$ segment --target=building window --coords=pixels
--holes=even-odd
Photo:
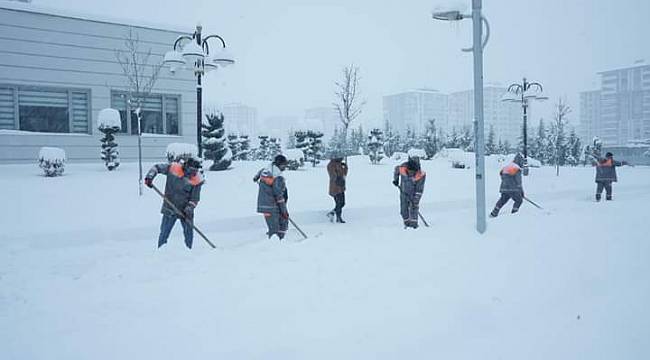
[[[6,129],[39,132],[62,133],[89,133],[89,108],[90,91],[86,90],[27,86],[0,86],[0,129]]]
[[[141,121],[140,125],[142,133],[180,135],[179,120],[179,108],[180,96],[168,95],[151,94],[141,100]],[[138,135],[138,117],[136,111],[136,101],[128,101],[128,94],[125,92],[120,92],[114,91],[111,96],[111,107],[119,111],[121,118],[121,133]]]

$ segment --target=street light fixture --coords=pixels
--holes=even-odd
[[[475,140],[475,153],[476,201],[477,231],[484,234],[486,227],[485,183],[484,173],[485,173],[484,121],[483,96],[483,49],[486,45],[489,39],[490,29],[486,18],[481,15],[482,4],[482,0],[472,0],[472,14],[462,14],[459,10],[441,11],[436,11],[432,13],[432,19],[446,21],[457,21],[468,18],[471,18],[473,22],[473,47],[461,50],[467,52],[473,52],[474,72],[474,110],[475,118],[474,122]],[[486,35],[483,39],[483,28],[484,24],[486,29]]]
[[[524,166],[523,172],[525,176],[528,176],[529,170],[527,159],[527,109],[529,106],[529,101],[534,100],[543,101],[549,98],[545,96],[542,96],[543,90],[543,86],[538,82],[528,82],[524,76],[522,83],[512,83],[507,89],[506,93],[502,96],[501,101],[508,102],[514,102],[521,103],[523,111],[523,144]]]
[[[172,51],[168,51],[164,57],[163,64],[169,66],[169,70],[173,74],[178,68],[192,70],[197,79],[197,140],[198,156],[202,158],[202,76],[208,72],[216,69],[220,67],[224,67],[235,63],[234,57],[226,49],[225,41],[218,35],[210,35],[204,38],[202,36],[202,25],[197,25],[195,32],[191,35],[183,35],[178,37],[174,43]],[[210,51],[208,40],[215,38],[221,41],[221,47]],[[184,46],[180,45],[185,42]]]

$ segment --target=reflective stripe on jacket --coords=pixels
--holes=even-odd
[[[500,192],[503,193],[519,193],[523,192],[522,176],[522,172],[520,167],[516,163],[512,162],[504,167],[500,172],[501,179]]]

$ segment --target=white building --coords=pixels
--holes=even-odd
[[[448,95],[444,94],[432,89],[417,89],[383,97],[383,109],[384,121],[389,123],[394,130],[404,132],[409,129],[422,133],[426,130],[426,125],[430,119],[435,119],[436,125],[441,128],[446,129],[448,120]]]
[[[117,136],[121,159],[132,160],[137,157],[137,123],[125,98],[127,79],[116,59],[115,50],[124,49],[124,39],[130,28],[139,38],[142,51],[152,50],[151,63],[162,62],[162,55],[171,49],[174,41],[182,32],[154,26],[139,26],[114,20],[68,14],[60,11],[44,10],[29,4],[2,2],[0,6],[0,150],[0,163],[35,161],[39,148],[43,146],[63,147],[69,160],[88,161],[99,161],[100,134],[97,128],[97,114],[102,108],[112,107],[119,110],[122,117],[122,133]],[[148,159],[162,159],[167,144],[171,142],[196,143],[196,81],[191,73],[177,73],[173,75],[163,68],[150,97],[145,100],[142,128],[146,134],[143,138],[143,156]]]
[[[521,127],[523,124],[523,111],[519,103],[506,102],[500,101],[506,92],[505,88],[497,86],[487,86],[483,88],[484,100],[484,113],[485,135],[489,135],[490,125],[494,128],[496,139],[507,140],[511,143],[515,143],[521,132]],[[454,128],[459,129],[466,127],[472,128],[474,116],[474,89],[464,91],[451,93],[449,96],[449,102],[448,131]],[[531,111],[529,106],[528,113],[529,129],[538,124],[531,122]]]
[[[256,108],[238,103],[231,103],[223,106],[223,113],[224,115],[226,132],[229,134],[233,133],[243,135],[256,136],[258,129],[258,112]]]
[[[601,132],[600,114],[601,94],[600,90],[584,91],[580,93],[580,116],[579,135],[584,143],[589,144],[595,136],[600,136]],[[609,142],[613,140],[611,138],[607,140]]]
[[[600,116],[598,130],[598,135],[605,145],[624,145],[633,140],[650,139],[650,65],[639,63],[629,67],[601,72],[601,89]]]

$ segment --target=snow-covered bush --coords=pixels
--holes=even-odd
[[[397,161],[406,161],[408,158],[408,154],[403,152],[394,152],[391,157],[392,160]]]
[[[184,143],[172,143],[167,146],[166,151],[166,157],[170,163],[175,162],[193,157],[194,158],[198,158],[198,151],[196,146],[192,144]]]
[[[101,158],[105,163],[105,165],[109,171],[111,171],[118,167],[120,163],[119,158],[119,152],[117,148],[117,145],[114,134],[120,131],[121,127],[120,113],[116,110],[111,108],[107,108],[100,111],[98,117],[98,130],[105,135],[100,140],[102,144]]]
[[[302,150],[304,154],[306,162],[311,162],[314,167],[323,159],[323,146],[322,141],[323,133],[318,131],[307,130],[309,131],[296,131],[294,135],[296,147]]]
[[[59,148],[51,147],[42,147],[39,152],[38,159],[39,163],[39,167],[43,169],[45,176],[51,177],[56,176],[60,176],[64,172],[64,168],[66,159],[66,155],[64,150]]]
[[[459,148],[444,148],[436,154],[433,158],[439,158],[446,159],[450,164],[454,168],[470,168],[474,161],[474,153],[466,152]]]
[[[425,150],[424,149],[410,148],[407,153],[409,157],[417,157],[421,159],[423,159],[427,157],[427,154]]]
[[[232,153],[227,144],[224,126],[224,114],[208,113],[206,116],[208,124],[202,124],[202,142],[205,150],[204,153],[205,158],[214,161],[208,170],[212,171],[219,171],[227,169],[232,164]]]
[[[299,168],[304,166],[305,158],[303,151],[299,149],[286,149],[284,154],[288,161],[288,166],[286,167],[290,170],[296,170]]]

